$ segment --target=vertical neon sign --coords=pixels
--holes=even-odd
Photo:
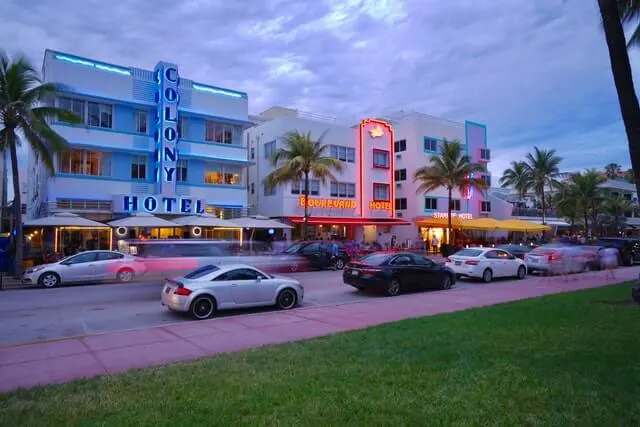
[[[364,196],[364,184],[366,180],[365,171],[367,166],[365,163],[365,140],[367,133],[367,127],[374,126],[369,132],[372,138],[384,137],[384,131],[386,130],[389,141],[389,183],[391,207],[391,218],[395,217],[395,169],[394,162],[395,158],[394,149],[394,130],[390,123],[382,120],[369,118],[361,121],[359,128],[359,181],[358,185],[359,199],[359,207],[360,217],[364,216],[365,203]]]
[[[179,95],[178,90],[179,78],[177,66],[171,64],[159,63],[155,70],[155,76],[158,87],[156,94],[156,123],[155,140],[156,144],[155,155],[155,169],[154,174],[157,185],[157,192],[161,194],[176,194],[176,175],[178,156],[178,111]]]

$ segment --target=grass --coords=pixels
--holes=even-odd
[[[0,395],[0,426],[163,426],[300,425],[370,426],[459,425],[639,426],[640,418],[640,307],[629,303],[629,284],[564,294],[440,316],[411,320],[310,341],[253,350],[187,363]]]

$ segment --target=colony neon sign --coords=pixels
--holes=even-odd
[[[159,63],[155,70],[155,76],[158,87],[156,94],[156,101],[157,105],[155,123],[156,121],[155,141],[156,145],[155,154],[155,178],[158,185],[158,192],[162,194],[175,194],[176,172],[178,157],[178,109],[179,95],[178,91],[179,77],[177,67],[171,64]]]

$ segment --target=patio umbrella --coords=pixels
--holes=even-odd
[[[545,231],[551,229],[551,227],[547,225],[539,224],[527,221],[516,219],[502,220],[500,227],[502,230],[520,232],[540,232]]]
[[[182,227],[183,225],[160,218],[148,213],[137,213],[127,217],[109,222],[108,225],[112,227],[147,228],[155,228]]]
[[[238,228],[240,227],[231,221],[221,219],[215,216],[206,214],[204,215],[194,215],[178,218],[172,221],[183,226],[211,227],[224,228]]]
[[[24,221],[24,226],[29,227],[73,227],[96,228],[109,228],[106,224],[84,218],[76,214],[68,212],[63,212],[59,213],[56,213],[47,217],[31,220]]]
[[[256,229],[290,229],[294,227],[288,225],[276,220],[272,220],[268,218],[264,217],[257,216],[255,217],[246,217],[230,220],[238,227]]]

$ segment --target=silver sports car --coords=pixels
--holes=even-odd
[[[283,310],[291,309],[302,302],[304,295],[303,286],[297,281],[289,278],[270,275],[246,264],[228,264],[224,265],[208,265],[197,269],[177,280],[166,280],[165,285],[161,293],[161,302],[171,310],[181,312],[189,312],[196,320],[203,320],[214,316],[217,310],[222,310],[274,305]]]

